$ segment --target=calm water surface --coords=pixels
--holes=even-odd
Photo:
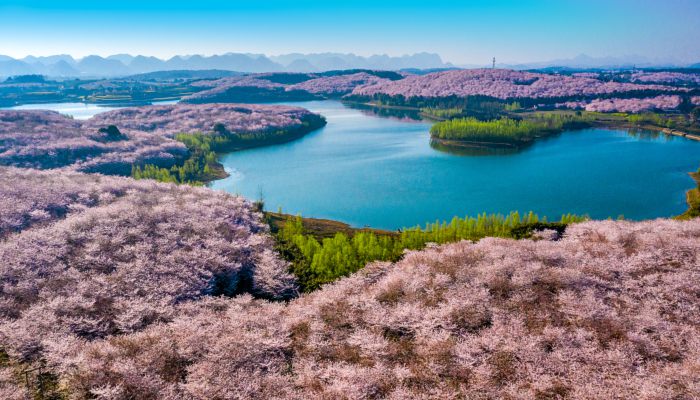
[[[553,219],[570,212],[601,218],[624,216],[630,219],[643,219],[676,215],[685,211],[685,192],[695,184],[687,174],[700,166],[700,143],[680,138],[647,134],[633,135],[621,130],[593,129],[568,132],[540,141],[517,153],[494,155],[456,155],[439,151],[429,146],[429,123],[378,117],[364,111],[349,108],[336,101],[291,103],[325,115],[328,126],[291,143],[231,153],[221,158],[231,177],[212,183],[213,188],[257,198],[262,192],[267,208],[307,216],[340,220],[354,225],[393,229],[459,216],[531,210]]]
[[[49,110],[56,111],[62,114],[69,115],[78,120],[85,120],[90,118],[99,113],[100,113],[125,107],[118,107],[104,106],[96,104],[80,103],[44,103],[42,104],[29,104],[11,107],[8,109],[25,110]],[[155,102],[152,104],[173,104],[178,101],[163,101],[161,102]]]

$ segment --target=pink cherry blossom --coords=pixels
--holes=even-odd
[[[83,125],[88,128],[112,124],[127,131],[136,130],[171,137],[178,133],[212,132],[214,125],[221,122],[230,132],[239,133],[264,132],[273,130],[293,128],[300,126],[303,122],[303,118],[311,114],[308,110],[297,107],[226,103],[228,104],[188,104],[160,105],[119,109],[98,114]]]
[[[0,167],[2,218],[21,222],[5,226],[4,237],[0,244],[0,346],[18,359],[32,360],[63,342],[91,340],[138,331],[152,324],[167,322],[178,315],[178,304],[208,296],[233,295],[246,292],[265,298],[281,299],[296,296],[295,280],[287,271],[288,266],[271,250],[273,245],[267,226],[247,200],[207,189],[114,177],[65,172],[26,170]]]
[[[13,359],[42,360],[72,398],[267,398],[290,399],[316,398],[391,399],[420,398],[692,398],[698,391],[697,370],[700,357],[700,320],[697,305],[700,257],[700,220],[594,221],[570,225],[562,237],[543,231],[530,240],[486,238],[474,243],[467,241],[407,252],[401,261],[372,263],[355,274],[286,303],[255,299],[249,292],[233,297],[217,296],[238,283],[260,297],[293,296],[293,284],[273,249],[266,227],[243,199],[205,189],[115,178],[5,168],[1,181],[29,179],[45,183],[33,189],[38,199],[58,198],[53,204],[78,203],[62,215],[45,215],[47,200],[30,205],[19,189],[2,195],[19,201],[3,203],[3,215],[35,215],[41,220],[23,226],[0,242],[0,345]],[[22,381],[0,364],[0,395],[25,397]],[[81,193],[90,193],[94,200],[82,200]]]
[[[332,96],[334,95],[350,93],[356,87],[362,85],[371,85],[390,81],[389,79],[381,78],[365,72],[343,75],[325,76],[305,81],[294,85],[290,85],[287,90],[304,90],[310,93],[328,95]]]
[[[501,99],[518,98],[541,98],[583,96],[589,96],[645,90],[660,91],[677,91],[682,89],[659,85],[643,85],[630,83],[608,82],[589,77],[558,75],[499,69],[449,70],[420,76],[410,76],[405,79],[358,86],[353,90],[352,95],[371,96],[376,94],[399,95],[406,97],[434,97],[483,95]]]
[[[586,111],[611,112],[626,112],[637,113],[642,111],[655,110],[668,110],[677,108],[680,104],[681,100],[679,96],[674,96],[662,95],[658,97],[637,99],[639,98],[621,99],[616,98],[610,99],[595,99],[585,106]]]
[[[689,84],[700,85],[700,73],[687,73],[663,71],[661,72],[636,72],[630,75],[630,82],[641,83],[651,83],[674,84]]]
[[[171,138],[178,133],[211,133],[215,124],[220,123],[233,133],[246,133],[282,130],[300,126],[305,118],[313,114],[308,111],[297,107],[230,104],[176,104],[127,108],[101,113],[86,121],[77,121],[52,111],[28,111],[0,110],[0,165],[8,165],[38,168],[64,168],[80,171],[128,175],[133,164],[153,164],[169,168],[187,155],[185,145]],[[106,141],[99,129],[114,124],[125,136],[124,140]]]
[[[371,73],[365,72],[332,75],[320,74],[291,74],[298,76],[301,82],[294,84],[284,84],[276,82],[272,78],[275,74],[267,73],[223,78],[215,80],[195,81],[192,85],[198,87],[209,88],[193,94],[182,99],[186,102],[198,103],[217,100],[222,94],[236,88],[254,88],[270,90],[281,90],[285,92],[298,91],[312,95],[337,96],[349,93],[355,88],[362,85],[370,85],[391,81],[388,79],[379,77]]]

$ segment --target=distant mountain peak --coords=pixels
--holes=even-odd
[[[331,70],[355,69],[397,70],[410,68],[419,69],[452,68],[450,63],[444,63],[438,54],[424,52],[394,56],[383,54],[361,56],[351,53],[335,53],[331,52],[306,54],[296,53],[274,56],[268,56],[257,53],[239,53],[229,52],[223,54],[207,56],[199,54],[177,55],[166,60],[152,56],[121,53],[104,57],[99,55],[88,55],[76,61],[70,55],[59,55],[43,57],[28,56],[21,60],[16,60],[10,57],[0,56],[0,76],[37,73],[52,76],[68,76],[111,77],[147,73],[158,71],[193,70],[218,70],[256,73],[261,72],[307,72]]]

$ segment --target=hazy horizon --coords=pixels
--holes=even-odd
[[[167,56],[159,56],[148,54],[123,52],[119,53],[93,53],[80,56],[68,53],[30,54],[18,56],[2,53],[0,55],[10,57],[16,60],[36,59],[68,56],[77,62],[88,57],[97,56],[103,58],[123,61],[123,58],[130,57],[135,58],[140,56],[149,58],[154,57],[164,62],[179,57],[186,59],[193,57],[200,56],[204,58],[231,55],[244,55],[254,57],[265,57],[273,61],[279,62],[278,59],[298,55],[300,59],[310,56],[337,55],[361,57],[367,59],[374,57],[406,58],[421,55],[437,55],[446,66],[474,68],[490,68],[492,64],[492,57],[472,63],[461,63],[450,60],[438,53],[423,51],[412,53],[394,54],[384,53],[361,54],[350,52],[342,52],[326,51],[307,53],[292,51],[284,53],[274,54],[229,51],[218,53],[205,53],[175,54]],[[581,53],[573,56],[551,59],[545,59],[528,61],[516,60],[503,60],[497,59],[497,66],[505,67],[537,65],[546,66],[561,66],[574,65],[578,61],[585,61],[593,67],[598,66],[602,67],[616,65],[639,64],[643,65],[656,66],[666,65],[681,66],[700,63],[700,58],[683,61],[676,58],[656,58],[633,54],[593,56]],[[560,65],[555,62],[565,62]],[[123,62],[127,67],[129,63]]]
[[[694,63],[700,61],[700,25],[696,21],[700,13],[700,2],[685,0],[668,1],[594,0],[581,4],[548,1],[444,2],[429,4],[415,1],[381,2],[358,1],[351,4],[332,4],[308,0],[292,2],[273,0],[258,4],[209,0],[187,3],[157,1],[148,3],[126,0],[116,4],[82,1],[57,2],[9,0],[0,5],[0,35],[13,38],[0,46],[0,54],[17,58],[65,54],[78,58],[94,54],[102,56],[125,53],[167,59],[175,55],[242,53],[274,55],[293,53],[351,53],[362,56],[381,54],[396,56],[423,52],[438,53],[444,61],[459,65],[472,64],[485,65],[495,56],[502,63],[528,63],[571,58],[584,54],[595,57],[641,56],[656,62]]]

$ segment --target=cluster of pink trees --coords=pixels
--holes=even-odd
[[[579,72],[578,73],[574,73],[571,75],[575,77],[592,78],[596,79],[599,77],[599,73],[593,72]]]
[[[108,204],[130,191],[146,191],[151,189],[153,185],[148,185],[143,182],[126,179],[117,179],[97,174],[80,174],[67,172],[59,174],[54,171],[44,171],[6,167],[0,167],[0,182],[4,183],[0,189],[0,239],[12,233],[18,232],[36,224],[42,225],[51,223],[72,213],[96,206]]]
[[[233,297],[220,296],[238,276],[252,276],[252,292],[264,282],[268,294],[293,293],[292,286],[270,249],[265,231],[243,200],[207,190],[150,183],[152,191],[128,190],[105,205],[93,206],[50,224],[33,226],[0,241],[0,283],[0,345],[15,359],[42,358],[72,396],[111,399],[144,398],[348,398],[359,399],[382,398],[690,398],[700,390],[697,378],[700,356],[700,320],[697,305],[700,257],[700,221],[588,222],[570,226],[561,241],[485,239],[477,243],[464,242],[408,253],[400,263],[374,263],[356,274],[287,303],[258,300],[246,294]],[[0,367],[0,396],[21,398],[21,383]]]
[[[236,133],[246,133],[272,131],[296,128],[302,125],[304,117],[313,114],[302,108],[294,107],[245,104],[175,104],[173,105],[160,105],[119,109],[99,114],[86,122],[85,126],[90,127],[103,126],[109,124],[115,125],[121,129],[142,131],[160,135],[171,136],[177,133],[211,132],[216,124],[223,124],[227,130]]]
[[[168,322],[178,315],[179,304],[199,299],[203,296],[230,296],[244,292],[267,298],[282,299],[296,296],[295,280],[287,271],[287,265],[272,252],[273,244],[266,225],[245,199],[206,189],[111,177],[52,171],[22,170],[2,167],[0,198],[17,200],[2,202],[2,217],[25,222],[9,226],[0,245],[0,347],[17,360],[30,361],[45,357],[60,357],[60,351],[87,341],[139,331],[152,324]],[[9,182],[17,182],[18,188],[7,187]]]
[[[589,102],[583,101],[566,102],[556,105],[564,108],[583,109],[587,111],[604,112],[622,112],[637,113],[645,111],[662,110],[671,110],[676,108],[681,104],[681,100],[680,96],[674,95],[660,95],[660,96],[644,98],[622,98],[600,99],[594,99]]]
[[[630,75],[630,81],[634,82],[645,83],[691,84],[700,85],[700,74],[662,71],[664,72],[636,72]]]
[[[375,75],[369,74],[365,72],[359,72],[359,73],[343,75],[325,76],[312,79],[296,84],[288,86],[288,90],[304,90],[310,93],[334,96],[334,95],[350,93],[355,88],[361,85],[371,85],[390,81],[389,79],[381,78]]]
[[[443,71],[425,75],[405,75],[403,79],[391,80],[365,72],[327,76],[316,74],[300,74],[289,81],[298,80],[298,83],[283,83],[269,74],[255,74],[194,82],[192,86],[201,86],[209,89],[190,95],[185,101],[197,102],[214,101],[235,88],[288,92],[296,91],[310,95],[333,96],[348,94],[355,96],[367,96],[382,95],[412,97],[442,97],[455,96],[462,97],[480,95],[502,99],[525,98],[554,98],[579,97],[590,98],[595,96],[644,91],[672,93],[688,89],[659,84],[663,83],[673,84],[699,83],[700,75],[671,72],[640,72],[624,77],[631,82],[603,81],[598,73],[578,73],[571,75],[566,75],[539,73],[501,69],[472,69],[464,70]]]
[[[301,91],[311,95],[336,96],[349,93],[358,86],[375,84],[391,81],[366,72],[353,73],[333,75],[309,74],[291,74],[298,83],[280,83],[275,81],[274,74],[267,73],[223,78],[215,80],[206,80],[193,82],[191,86],[209,88],[186,97],[185,101],[198,102],[203,102],[208,99],[215,99],[233,88],[256,88],[266,90]]]
[[[635,113],[652,110],[668,110],[677,108],[681,103],[680,97],[675,95],[662,95],[657,97],[645,98],[641,98],[621,99],[617,98],[609,99],[595,99],[585,106],[586,111],[611,112],[618,111]]]
[[[692,97],[691,98],[691,102],[693,105],[697,105],[700,106],[700,96],[694,96]]]
[[[0,111],[0,164],[57,169],[45,171],[0,167],[0,399],[29,399],[22,372],[43,365],[70,397],[110,399],[153,398],[358,398],[693,398],[700,390],[697,374],[700,369],[700,221],[588,222],[570,226],[561,240],[550,232],[540,232],[531,240],[482,239],[409,252],[397,263],[374,263],[354,275],[299,298],[288,264],[277,256],[268,227],[245,199],[206,189],[74,172],[70,170],[99,171],[107,166],[130,165],[147,160],[172,160],[184,154],[185,147],[171,138],[177,132],[210,132],[218,122],[232,132],[255,132],[298,127],[309,112],[300,108],[228,104],[138,107],[103,113],[84,123],[47,111]],[[389,82],[365,73],[333,77],[320,77],[284,87],[316,93],[342,92],[364,82],[366,88],[402,85],[412,79],[411,93],[500,93],[503,99],[520,92],[542,97],[593,90],[609,93],[657,86],[601,82],[589,77],[568,77],[499,70],[453,71]],[[601,99],[573,104],[594,111],[638,111],[679,107],[679,95],[663,95],[644,99]],[[109,137],[99,128],[115,124],[125,136]],[[30,382],[38,372],[28,372]]]
[[[131,132],[117,140],[111,140],[98,130],[105,125],[84,123],[51,111],[22,110],[24,111],[0,110],[0,165],[10,165],[37,168],[70,168],[80,170],[109,172],[115,168],[117,173],[130,172],[130,165],[137,163],[150,163],[165,166],[173,165],[178,157],[183,156],[186,152],[185,146],[169,138],[138,132]]]
[[[191,86],[210,88],[193,94],[184,98],[185,101],[202,101],[209,98],[218,96],[233,88],[240,87],[252,87],[266,89],[284,88],[285,85],[264,79],[264,74],[253,74],[249,75],[222,78],[214,80],[206,80],[193,82]]]
[[[169,168],[186,155],[187,150],[183,144],[172,139],[176,133],[211,132],[215,124],[223,124],[230,132],[239,133],[264,132],[298,128],[303,124],[303,119],[312,114],[307,110],[292,107],[227,104],[212,104],[198,105],[177,104],[173,105],[149,106],[122,109],[99,114],[87,121],[77,121],[52,111],[24,111],[0,110],[0,165],[8,165],[37,168],[66,168],[79,171],[118,174],[129,174],[133,164],[152,164]],[[114,124],[123,135],[115,139],[107,137],[100,129]]]
[[[369,96],[378,94],[393,95],[401,95],[405,97],[433,97],[485,95],[501,99],[518,98],[534,98],[587,96],[645,90],[664,91],[675,91],[679,89],[668,86],[612,82],[606,82],[589,77],[557,75],[498,69],[475,69],[438,72],[420,76],[409,76],[404,79],[360,86],[353,90],[352,95]]]

